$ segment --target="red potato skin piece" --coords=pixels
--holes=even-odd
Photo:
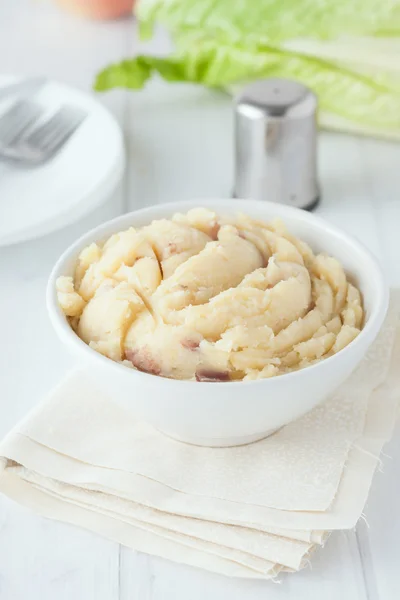
[[[218,371],[214,371],[211,369],[197,369],[195,377],[196,377],[196,381],[201,382],[227,382],[231,381],[229,372]]]
[[[174,255],[177,254],[178,250],[177,244],[171,242],[167,245],[165,253],[165,258],[169,258],[169,257]]]
[[[125,355],[126,359],[130,361],[134,367],[140,371],[145,372],[150,374],[159,375],[161,374],[161,369],[158,363],[154,359],[147,348],[143,348],[139,350],[126,350]]]
[[[199,347],[200,343],[198,340],[186,339],[181,341],[181,345],[186,349],[193,351],[197,350]]]

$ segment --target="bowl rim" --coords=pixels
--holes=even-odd
[[[200,383],[194,380],[182,380],[163,377],[132,369],[105,356],[90,348],[71,328],[57,300],[55,283],[57,278],[63,275],[63,269],[72,256],[76,255],[87,245],[102,238],[102,234],[109,236],[128,226],[131,219],[149,216],[149,222],[154,219],[168,217],[157,215],[158,211],[171,214],[197,207],[202,207],[218,211],[217,206],[226,206],[227,210],[232,213],[236,203],[239,205],[236,212],[246,212],[242,205],[251,206],[261,209],[265,208],[270,212],[276,211],[276,216],[285,219],[285,217],[311,224],[337,238],[350,248],[354,248],[361,253],[369,264],[368,269],[377,289],[377,299],[372,307],[370,315],[359,335],[338,353],[302,369],[291,371],[276,377],[253,380],[222,382],[225,387],[239,384],[248,386],[265,385],[273,386],[297,377],[308,376],[323,368],[334,367],[335,362],[343,359],[349,350],[362,345],[369,334],[376,335],[384,320],[389,305],[389,289],[379,262],[364,244],[318,216],[297,208],[272,202],[241,199],[211,198],[200,198],[191,200],[171,202],[153,205],[120,215],[93,228],[81,236],[62,253],[51,270],[46,289],[46,304],[50,320],[59,337],[73,345],[79,353],[84,353],[89,359],[98,361],[105,368],[114,369],[115,373],[134,373],[135,377],[147,378],[149,384],[157,385],[157,381],[165,385],[191,385]],[[204,386],[215,386],[216,382],[199,382]]]

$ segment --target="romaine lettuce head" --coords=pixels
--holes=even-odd
[[[400,0],[284,0],[141,0],[137,12],[142,32],[148,35],[156,21],[167,26],[175,42],[175,52],[170,57],[138,56],[107,67],[96,77],[95,90],[102,91],[117,87],[140,89],[155,73],[170,82],[191,82],[211,87],[231,90],[255,79],[277,77],[297,80],[311,88],[318,96],[322,123],[329,127],[377,133],[386,137],[400,137]],[[375,50],[368,51],[374,45]]]

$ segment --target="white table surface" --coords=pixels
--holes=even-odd
[[[400,428],[385,451],[383,471],[376,474],[365,513],[368,525],[361,521],[355,531],[334,533],[324,549],[314,555],[311,569],[282,578],[281,584],[233,580],[131,551],[78,528],[37,517],[2,496],[0,500],[0,600],[195,600],[228,598],[232,600],[320,600],[397,600],[400,596]],[[128,168],[121,188],[103,208],[76,225],[43,239],[0,250],[0,436],[4,435],[49,390],[72,365],[51,329],[44,304],[44,290],[50,267],[63,249],[81,232],[110,216],[151,203],[194,197],[228,196],[231,191],[231,113],[228,97],[193,87],[152,83],[141,93],[113,92],[100,98],[118,119],[126,134]],[[320,170],[323,202],[316,212],[356,236],[379,256],[393,285],[400,285],[400,145],[324,132],[320,137]],[[0,4],[0,72],[13,73],[44,74],[88,90],[96,70],[111,61],[138,51],[139,46],[131,20],[108,23],[90,23],[63,13],[47,1],[3,0]],[[160,32],[148,47],[161,53],[169,46],[166,37]]]

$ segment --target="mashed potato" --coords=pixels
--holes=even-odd
[[[113,360],[152,374],[178,379],[195,379],[199,381],[223,381],[267,378],[308,366],[341,350],[359,334],[364,319],[360,293],[347,279],[341,264],[335,258],[322,254],[315,255],[307,244],[291,235],[280,221],[264,223],[239,214],[234,218],[224,218],[208,210],[199,208],[173,216],[171,220],[157,220],[139,229],[131,228],[110,237],[104,245],[92,244],[83,250],[76,266],[74,277],[60,277],[57,281],[58,300],[76,332],[90,347]]]

